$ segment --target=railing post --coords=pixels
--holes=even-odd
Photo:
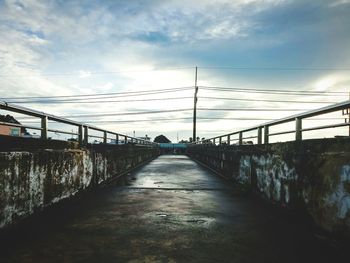
[[[125,136],[124,144],[127,144],[127,136]]]
[[[295,128],[296,126],[295,135],[295,140],[299,141],[302,140],[302,119],[300,118],[295,118]]]
[[[269,126],[264,126],[264,144],[268,144],[269,142]]]
[[[48,137],[48,120],[47,116],[43,116],[42,118],[41,116],[41,139],[47,139]]]
[[[223,144],[222,143],[222,137],[219,137],[219,145]]]
[[[258,127],[258,128],[257,143],[260,144],[262,144],[262,127]]]
[[[116,144],[119,145],[119,136],[120,135],[116,134]]]
[[[216,145],[216,140],[217,139],[213,138],[213,145]]]
[[[88,126],[84,126],[84,144],[88,144],[89,139]]]
[[[78,127],[78,140],[79,144],[82,144],[83,142],[83,127],[84,126],[80,125]]]
[[[230,145],[230,135],[228,135],[227,138],[227,144]]]
[[[239,140],[238,144],[241,145],[243,144],[243,132],[239,132]]]
[[[107,131],[104,131],[103,134],[103,143],[106,144],[107,142]]]

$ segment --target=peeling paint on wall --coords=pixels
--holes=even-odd
[[[283,160],[277,155],[271,155],[269,154],[265,156],[258,156],[254,155],[252,158],[254,162],[257,179],[257,186],[259,190],[265,194],[268,198],[278,202],[288,203],[290,194],[289,193],[289,184],[297,180],[298,176],[294,167],[288,167],[287,163]]]
[[[328,203],[331,205],[335,205],[337,208],[337,217],[341,219],[345,219],[347,216],[350,210],[350,165],[345,165],[341,167],[341,171],[339,175],[339,183],[336,188],[336,189],[327,199]]]
[[[314,224],[328,232],[350,237],[350,139],[346,138],[334,139],[306,140],[301,142],[288,142],[263,145],[241,146],[201,146],[196,145],[188,149],[189,155],[193,158],[204,163],[222,175],[233,180],[244,191],[251,190],[269,202],[281,208],[289,208],[293,211],[298,212],[313,220]],[[224,167],[220,166],[221,162],[224,162]]]
[[[264,193],[265,197],[277,202],[289,203],[290,198],[289,187],[289,183],[296,181],[298,177],[294,167],[289,167],[286,162],[282,160],[280,156],[267,154],[269,155],[254,155],[250,156],[246,155],[241,156],[239,167],[239,174],[236,178],[236,181],[241,184],[251,184],[252,176],[256,175],[256,187],[260,192]]]
[[[135,154],[133,147],[124,147],[121,151],[118,147],[116,151],[120,153],[117,158],[113,153],[113,150],[103,151],[95,153],[88,149],[80,150],[51,150],[47,149],[33,152],[0,152],[0,228],[13,224],[30,215],[62,200],[69,198],[90,187],[96,186],[100,183],[121,173],[126,171],[126,167],[131,168],[158,155],[158,151],[153,149],[141,148]]]
[[[239,169],[239,173],[237,177],[236,178],[236,182],[242,185],[250,184],[251,180],[251,157],[249,156],[241,156],[240,160]]]

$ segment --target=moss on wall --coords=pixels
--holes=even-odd
[[[266,145],[218,146],[194,146],[189,148],[188,152],[191,157],[204,163],[223,175],[237,183],[244,191],[248,190],[257,194],[269,202],[281,208],[288,208],[311,217],[315,224],[326,231],[350,237],[350,138],[336,138],[334,139],[310,140],[295,142],[278,143]]]
[[[112,145],[89,146],[88,147],[79,149],[75,148],[71,149],[61,148],[57,149],[43,149],[39,147],[35,150],[19,151],[12,151],[0,152],[0,229],[18,222],[22,219],[53,204],[69,198],[87,189],[96,187],[100,184],[129,170],[143,162],[150,160],[159,154],[158,149],[131,145],[122,146]]]

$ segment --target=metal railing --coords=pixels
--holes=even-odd
[[[48,133],[51,132],[70,135],[77,136],[79,141],[77,142],[87,144],[89,139],[90,138],[95,138],[102,139],[104,144],[111,140],[115,140],[116,144],[122,144],[133,143],[137,144],[157,146],[159,144],[150,141],[141,139],[110,131],[105,130],[100,128],[64,118],[46,113],[33,110],[20,106],[4,102],[0,102],[0,109],[8,111],[26,115],[28,116],[40,118],[41,122],[41,126],[39,127],[25,125],[5,122],[0,122],[0,125],[5,125],[14,127],[25,128],[35,130],[40,130],[40,139],[48,139]],[[49,124],[49,120],[78,127],[78,132],[70,132],[62,130],[53,129],[49,129],[48,124]],[[89,131],[95,131],[102,132],[103,136],[89,135]],[[112,134],[113,138],[109,137]]]
[[[230,145],[232,136],[238,135],[238,145],[242,145],[244,139],[257,139],[258,144],[269,144],[269,137],[279,135],[295,133],[295,140],[298,141],[302,140],[302,136],[303,132],[324,129],[342,127],[346,126],[350,126],[350,122],[327,125],[319,126],[308,128],[302,129],[302,123],[303,119],[304,119],[321,115],[350,108],[350,100],[342,102],[338,103],[321,108],[290,116],[258,125],[250,128],[227,134],[195,142],[192,144],[198,144],[217,145],[217,141],[219,145],[225,144]],[[269,128],[280,124],[288,123],[289,122],[295,122],[295,129],[286,131],[271,133],[269,132]],[[252,136],[245,137],[244,133],[250,132],[257,131],[256,135]]]

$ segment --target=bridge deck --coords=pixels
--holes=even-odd
[[[129,176],[130,180],[123,186],[110,187],[83,201],[81,205],[76,205],[69,215],[57,215],[60,222],[53,227],[39,226],[31,233],[38,233],[26,238],[14,248],[2,254],[2,261],[8,262],[175,262],[334,262],[339,255],[336,249],[330,247],[310,233],[305,228],[282,216],[276,214],[270,209],[252,199],[237,193],[232,187],[184,156],[162,156]]]

